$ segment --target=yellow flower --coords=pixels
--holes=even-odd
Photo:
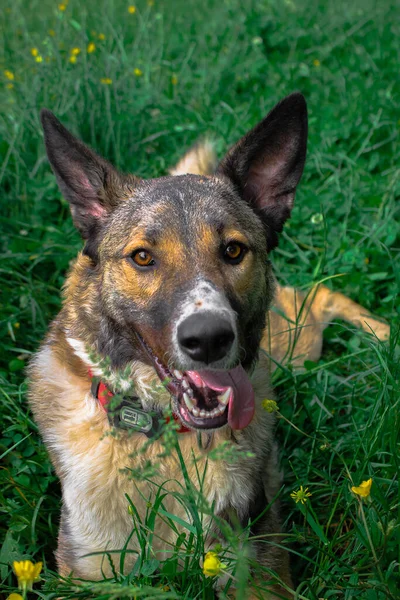
[[[69,62],[73,64],[76,64],[77,60],[77,56],[73,55],[71,55],[69,59]]]
[[[42,56],[41,55],[37,55],[39,56],[36,56],[35,60],[37,63],[41,63],[43,60]]]
[[[278,412],[279,409],[277,404],[276,401],[269,399],[264,399],[261,404],[263,409],[267,412],[270,413]]]
[[[203,567],[203,574],[207,577],[213,577],[218,575],[227,565],[222,564],[216,552],[211,551],[206,553],[204,560]]]
[[[79,55],[81,51],[80,48],[76,47],[75,47],[71,49],[71,55],[75,56]]]
[[[299,490],[293,492],[289,495],[295,500],[296,504],[301,501],[301,504],[305,504],[308,500],[308,498],[312,496],[312,494],[308,492],[308,488],[303,489],[303,486],[300,486]]]
[[[171,84],[175,86],[176,85],[178,84],[178,78],[174,73],[171,77]]]
[[[361,483],[360,486],[352,486],[351,489],[352,492],[359,496],[366,498],[370,495],[371,487],[373,481],[371,477],[370,479]]]
[[[48,34],[52,37],[56,36],[55,35],[55,31],[53,29],[49,29],[48,32]]]
[[[14,88],[14,84],[12,83],[7,83],[6,86],[6,88],[10,90]]]
[[[58,5],[58,9],[63,12],[64,11],[65,11],[67,7],[65,3],[62,3]]]
[[[316,67],[319,67],[321,64],[319,60],[318,59],[314,59],[313,61],[313,65]]]
[[[23,598],[20,594],[16,593],[11,593],[7,598],[7,600],[23,600]]]
[[[92,42],[90,42],[87,47],[87,53],[93,53],[95,51],[96,47],[94,43]]]
[[[128,8],[128,12],[131,14],[134,14],[136,11],[136,7],[132,5],[131,4]]]
[[[14,324],[14,328],[17,329],[21,328],[20,327],[20,323],[19,322],[15,322]]]
[[[15,562],[14,560],[13,565],[14,571],[17,577],[19,589],[26,590],[26,589],[31,590],[34,582],[39,580],[39,576],[43,566],[42,561],[34,564],[29,560]]]
[[[105,34],[101,33],[98,34],[98,39],[101,40],[105,40],[105,36],[106,38]]]
[[[107,85],[111,85],[112,83],[112,79],[110,78],[101,78],[100,81],[102,84]]]
[[[133,72],[135,76],[139,77],[143,75],[143,71],[141,69],[137,68],[135,68]]]
[[[13,81],[15,78],[14,73],[9,70],[5,70],[4,72],[4,76],[10,81]]]
[[[37,57],[39,54],[39,52],[37,48],[32,48],[31,50],[31,54],[33,57]]]

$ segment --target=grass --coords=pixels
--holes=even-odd
[[[397,2],[325,2],[209,0],[139,1],[132,15],[122,0],[72,1],[61,11],[56,2],[5,0],[0,18],[4,41],[0,49],[0,184],[1,188],[0,337],[1,460],[0,479],[0,589],[4,596],[16,588],[11,562],[25,557],[44,561],[43,583],[34,586],[40,598],[212,597],[212,581],[201,574],[202,532],[198,525],[199,505],[193,500],[190,526],[171,560],[156,565],[146,544],[152,525],[150,512],[142,524],[132,515],[136,533],[143,540],[145,552],[132,573],[99,584],[57,580],[53,555],[58,527],[60,488],[25,401],[24,367],[60,306],[59,293],[67,267],[81,245],[45,157],[38,113],[42,106],[50,107],[62,121],[120,168],[149,177],[162,175],[194,141],[211,132],[220,154],[285,95],[298,88],[306,95],[309,107],[310,135],[308,161],[293,215],[272,258],[279,281],[306,288],[315,281],[335,277],[329,283],[392,323],[392,339],[386,346],[338,322],[325,331],[323,358],[300,374],[281,368],[274,375],[280,406],[278,431],[286,482],[281,494],[298,598],[385,600],[398,598],[400,586],[399,393],[399,306],[400,88],[398,75],[400,24]],[[349,489],[372,476],[371,497],[362,503]],[[305,505],[295,503],[289,495],[302,484],[313,494]],[[237,565],[237,577],[243,582],[248,565],[242,556]],[[70,63],[72,47],[82,50]],[[95,43],[95,51],[87,53],[88,43]],[[238,545],[233,534],[227,545]],[[186,559],[183,571],[177,557]],[[187,481],[186,497],[193,492]]]

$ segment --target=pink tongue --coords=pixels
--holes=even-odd
[[[222,393],[229,387],[233,388],[230,396],[228,410],[228,422],[231,428],[235,430],[243,429],[249,425],[253,418],[255,410],[254,390],[246,373],[242,365],[227,371],[210,371],[206,370],[198,371],[187,371],[186,373],[195,386],[200,388],[205,385],[211,389]]]

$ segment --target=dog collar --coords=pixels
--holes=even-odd
[[[93,375],[89,368],[88,373],[92,381],[91,390],[92,395],[98,400],[101,406],[106,413],[111,426],[126,429],[133,429],[144,434],[149,438],[154,437],[160,433],[162,418],[155,414],[144,411],[140,399],[136,396],[132,396],[128,398],[123,398],[121,402],[110,411],[107,408],[111,399],[114,395],[101,380]],[[180,426],[177,432],[182,433],[190,432],[192,431],[183,425],[177,414],[173,413],[173,418]],[[170,418],[166,417],[165,422],[169,422]]]

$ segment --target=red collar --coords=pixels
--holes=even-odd
[[[110,400],[114,395],[107,387],[102,381],[96,381],[91,370],[92,369],[88,369],[89,376],[92,381],[92,392],[95,397],[99,402],[104,411],[107,413],[107,406]],[[181,426],[177,431],[179,433],[184,433],[191,432],[191,430],[183,425],[179,417],[176,413],[173,413],[173,420]],[[168,423],[170,420],[169,416],[164,419]]]

